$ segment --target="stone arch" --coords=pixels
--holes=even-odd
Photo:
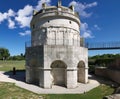
[[[85,83],[86,74],[85,73],[85,62],[83,61],[79,61],[77,68],[77,73],[78,77],[77,75],[78,79],[78,83],[79,82]]]
[[[60,60],[55,60],[57,61],[52,62],[51,67],[51,74],[53,79],[52,84],[63,86],[66,86],[66,70],[67,66],[64,62]]]

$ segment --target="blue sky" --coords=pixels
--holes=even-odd
[[[62,5],[67,6],[71,5],[72,3],[75,7],[75,10],[79,12],[80,17],[81,21],[81,36],[85,37],[86,41],[89,42],[117,41],[119,41],[120,35],[120,24],[119,20],[120,16],[120,0],[74,0],[62,0]],[[34,9],[39,10],[41,9],[41,5],[43,2],[47,2],[48,5],[55,5],[57,4],[57,0],[10,0],[8,3],[8,0],[1,0],[0,3],[0,47],[4,47],[9,49],[11,55],[15,55],[26,52],[25,51],[25,43],[26,41],[30,41],[31,38],[29,24],[32,17],[33,8]],[[89,51],[89,55],[101,54],[106,53],[120,53],[120,51],[118,50],[111,50],[107,51]]]

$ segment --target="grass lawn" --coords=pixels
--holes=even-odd
[[[25,61],[0,61],[0,71],[11,71],[13,68],[14,67],[18,70],[24,70],[25,68]]]
[[[42,94],[36,94],[26,90],[18,87],[16,86],[12,83],[2,83],[1,81],[0,86],[0,99],[102,99],[104,96],[112,94],[114,91],[114,89],[109,86],[105,85],[100,85],[99,87],[95,88],[88,92],[84,94],[48,94],[42,95],[44,94],[40,95]],[[44,98],[39,98],[42,97]]]
[[[39,95],[26,90],[18,87],[16,86],[12,83],[4,83],[0,82],[0,99],[46,99],[44,98],[40,98],[41,96],[44,97],[44,95]]]
[[[48,97],[50,97],[47,99],[102,99],[104,96],[112,94],[114,91],[114,89],[109,86],[105,85],[100,85],[99,87],[95,88],[88,92],[84,94],[60,94],[58,95],[54,94],[50,95],[49,93]]]

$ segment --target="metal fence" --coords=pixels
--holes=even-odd
[[[100,50],[109,49],[120,49],[120,41],[113,41],[115,42],[111,41],[113,42],[98,42],[90,43],[86,43],[85,45],[88,49],[89,50],[99,50],[102,49]]]

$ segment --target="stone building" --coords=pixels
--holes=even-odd
[[[74,10],[74,6],[66,7],[62,6],[60,0],[57,5],[58,6],[47,6],[44,2],[42,5],[42,9],[39,11],[34,11],[32,20],[30,26],[31,24],[31,32],[32,30],[31,37],[31,44],[30,46],[26,45],[26,82],[29,83],[34,83],[39,84],[40,87],[47,88],[52,88],[52,85],[57,85],[64,86],[68,88],[73,88],[77,87],[77,82],[86,83],[88,82],[88,49],[82,46],[85,45],[79,41],[83,41],[83,39],[80,39],[80,24],[79,15]]]

